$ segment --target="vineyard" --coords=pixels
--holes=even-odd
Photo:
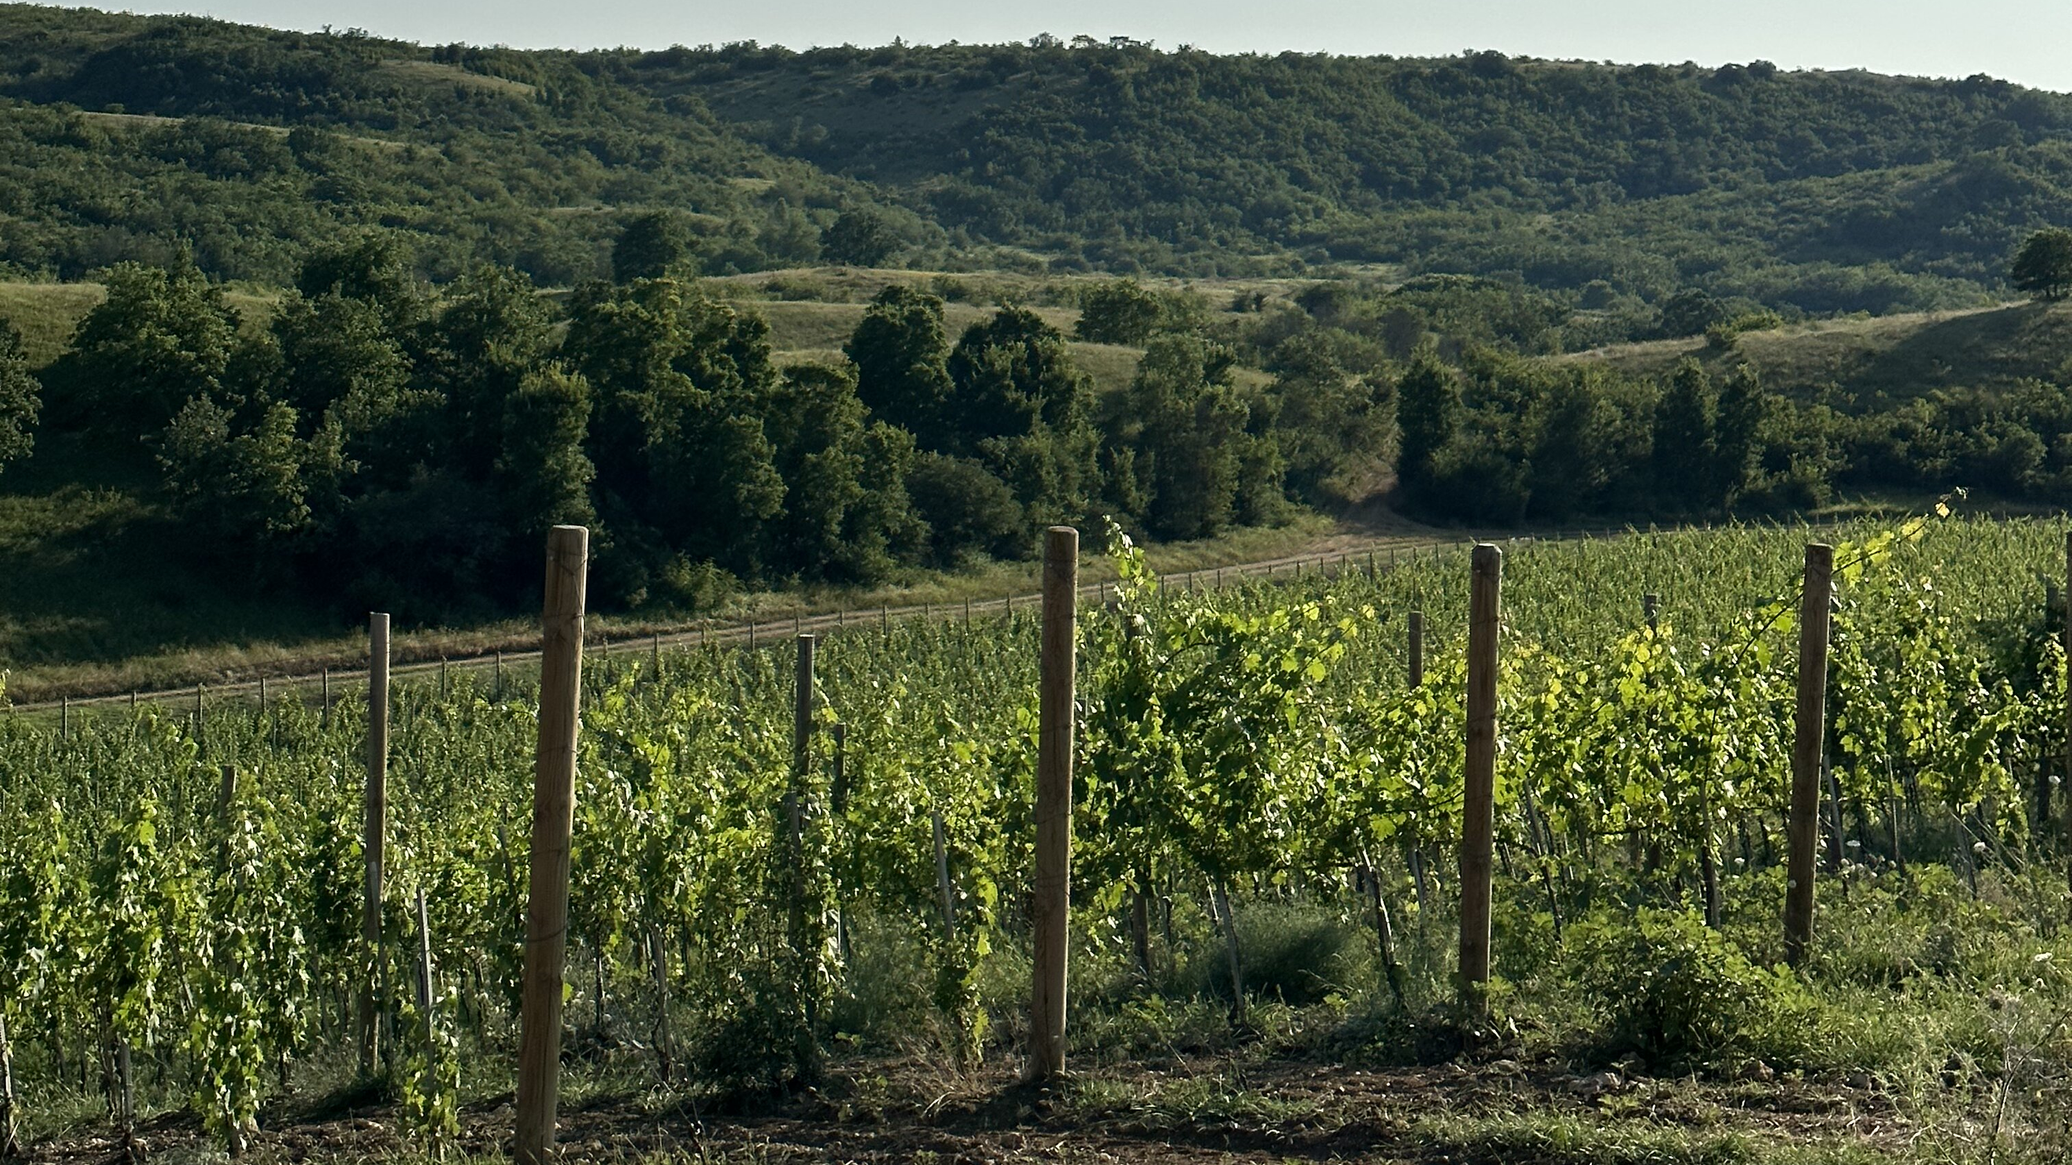
[[[1469,558],[1466,547],[1218,588],[1163,586],[1123,538],[1109,540],[1120,581],[1080,604],[1072,797],[1069,1066],[1114,1071],[1190,1047],[1262,1047],[1326,1065],[1549,1062],[1583,1081],[1649,1075],[1730,1081],[1862,1078],[1922,1157],[2052,1161],[2072,1118],[2072,980],[2051,947],[2068,925],[2063,523],[1938,517],[1835,529],[1757,527],[1506,544],[1497,673],[1490,983],[1465,993],[1457,960],[1468,749]],[[498,1152],[466,1127],[469,1105],[510,1093],[520,1037],[540,675],[517,664],[490,672],[418,673],[389,692],[378,924],[364,926],[369,710],[365,693],[0,719],[0,1110],[9,1156],[98,1127],[133,1149],[158,1113],[188,1113],[231,1155],[246,1151],[283,1096],[325,1092],[388,1107],[412,1150]],[[587,1085],[722,1106],[814,1086],[857,1057],[905,1055],[970,1080],[1031,1054],[1041,613],[1030,603],[959,620],[848,623],[818,636],[592,655],[582,677],[568,905],[564,1061]],[[1788,950],[1784,925],[1802,551],[1814,540],[1835,545],[1820,792],[1818,905],[1806,950]]]

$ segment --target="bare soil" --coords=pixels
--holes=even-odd
[[[829,1162],[1268,1162],[1356,1160],[1444,1165],[1473,1162],[1577,1161],[1576,1145],[1533,1148],[1531,1136],[1501,1135],[1524,1119],[1570,1118],[1611,1133],[1739,1134],[1760,1144],[1848,1143],[1901,1156],[1916,1130],[1868,1080],[1834,1082],[1754,1078],[1732,1083],[1637,1078],[1505,1061],[1372,1070],[1296,1060],[1246,1064],[1215,1056],[1100,1068],[1039,1089],[1018,1084],[1009,1063],[996,1062],[967,1077],[915,1059],[857,1059],[834,1064],[821,1087],[716,1107],[657,1092],[610,1095],[562,1108],[559,1144],[565,1159],[614,1161],[664,1156],[697,1161]],[[391,1108],[270,1111],[243,1160],[260,1163],[398,1158],[419,1153]],[[470,1158],[508,1155],[514,1114],[508,1094],[473,1105],[463,1113],[459,1151]],[[140,1130],[143,1158],[187,1161],[219,1156],[196,1120],[168,1116]],[[31,1147],[32,1162],[121,1162],[123,1146],[101,1132]]]

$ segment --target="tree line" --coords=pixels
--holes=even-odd
[[[0,371],[0,454],[26,452],[34,425],[84,445],[103,466],[132,466],[222,579],[241,586],[296,588],[346,605],[416,603],[424,616],[484,615],[508,608],[537,587],[538,532],[558,521],[593,527],[598,600],[606,606],[686,611],[708,608],[742,585],[874,582],[914,570],[1032,554],[1032,531],[1050,523],[1092,523],[1109,514],[1150,536],[1187,539],[1278,517],[1390,423],[1382,384],[1371,380],[1240,379],[1238,348],[1201,330],[1161,330],[1129,386],[1103,397],[1073,359],[1067,337],[1031,309],[1009,304],[952,336],[941,298],[899,283],[869,304],[839,363],[779,365],[762,316],[669,269],[585,284],[557,299],[511,268],[482,267],[437,290],[414,277],[412,257],[392,238],[371,235],[312,253],[264,327],[244,320],[194,265],[118,264],[103,274],[108,296],[80,322],[67,351],[35,378],[14,346]],[[1320,441],[1323,412],[1344,435]]]

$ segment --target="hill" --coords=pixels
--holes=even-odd
[[[1728,348],[1694,338],[1613,345],[1558,357],[1559,364],[1597,364],[1635,376],[1658,378],[1668,375],[1683,359],[1694,359],[1720,376],[1743,364],[1754,368],[1771,388],[1805,400],[1819,399],[1853,412],[1887,408],[1936,390],[1968,389],[2007,390],[2026,381],[2062,384],[2072,380],[2072,306],[2022,302],[1966,310],[1829,319],[1744,333]]]
[[[151,18],[15,4],[0,6],[0,182],[9,191],[0,224],[0,271],[71,280],[118,260],[166,263],[184,249],[214,277],[284,284],[311,245],[356,227],[388,232],[409,242],[425,275],[444,280],[482,262],[516,265],[544,282],[563,285],[599,274],[625,214],[664,206],[698,223],[700,253],[714,271],[785,265],[817,254],[819,230],[844,207],[874,205],[870,189],[748,143],[709,116],[695,100],[665,102],[610,84],[597,84],[564,56],[461,48],[432,49],[358,34],[283,33],[194,18]],[[887,208],[918,242],[933,238],[912,216]]]
[[[630,215],[663,208],[689,223],[706,273],[784,268],[823,259],[826,232],[844,209],[873,208],[891,225],[896,259],[915,267],[1215,275],[1372,271],[1480,274],[1548,291],[1616,317],[1624,339],[1644,339],[1664,298],[1691,287],[1800,315],[1958,309],[1989,301],[2013,243],[2035,225],[2072,219],[2072,98],[1978,77],[1954,81],[1777,69],[1762,62],[1712,69],[1513,59],[1489,52],[1439,59],[1225,56],[1120,43],[848,47],[799,52],[757,45],[579,53],[414,45],[359,33],[287,34],[214,21],[0,5],[0,159],[11,194],[0,223],[0,264],[19,275],[73,279],[120,258],[165,263],[184,246],[212,276],[280,284],[312,242],[356,226],[402,234],[435,280],[482,262],[514,264],[544,284],[566,286],[605,272],[608,247]]]
[[[1596,280],[1651,300],[1690,283],[1812,313],[1953,305],[1996,283],[2011,241],[2030,225],[2065,215],[2072,99],[1977,77],[1954,83],[1859,73],[1785,72],[1760,62],[1715,70],[1508,59],[1493,52],[1432,61],[1299,55],[1232,57],[1131,45],[1025,45],[814,49],[803,53],[751,45],[606,56],[607,75],[650,94],[697,97],[721,119],[776,151],[893,190],[955,232],[1051,252],[1088,266],[1212,271],[1295,262],[1375,261],[1419,271],[1510,273],[1535,286],[1580,289]]]

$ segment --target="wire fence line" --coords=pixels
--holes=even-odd
[[[801,609],[787,617],[708,623],[614,638],[605,631],[586,636],[586,646],[607,668],[614,650],[658,655],[662,650],[712,646],[764,647],[807,632],[819,634],[888,626],[894,621],[1005,616],[1040,607],[1041,594],[1033,590],[980,599],[842,608],[810,614]],[[9,714],[57,714],[64,723],[72,714],[191,702],[198,708],[207,700],[266,704],[275,697],[311,701],[364,686],[369,670],[362,665],[152,690],[136,690],[8,704]],[[1451,537],[1375,536],[1347,548],[1160,574],[1162,588],[1212,589],[1253,580],[1301,579],[1305,572],[1335,574],[1350,569],[1381,571],[1434,553],[1468,549],[1480,539],[1468,534]],[[492,651],[390,664],[390,680],[442,678],[451,671],[477,672],[538,663],[538,649]],[[1496,539],[1511,543],[1615,538],[1643,532],[1631,527],[1507,534]],[[1082,584],[1079,595],[1103,603],[1114,591],[1113,580]]]

